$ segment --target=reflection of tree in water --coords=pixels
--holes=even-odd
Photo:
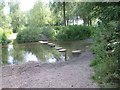
[[[22,47],[20,45],[16,44],[12,46],[14,47],[10,50],[10,54],[13,58],[13,63],[23,62],[24,60],[24,50],[22,50]]]
[[[56,48],[52,48],[47,45],[42,45],[39,43],[29,43],[27,44],[14,44],[12,47],[12,45],[8,48],[9,47],[2,48],[2,56],[1,54],[2,58],[2,64],[7,64],[11,63],[16,64],[20,62],[24,62],[22,63],[26,62],[26,54],[32,54],[38,58],[36,59],[43,61],[41,62],[46,62],[48,60],[53,58],[57,60],[56,61],[62,60],[61,59],[61,53],[56,50],[54,49]],[[27,57],[27,58],[31,59],[32,58]],[[10,59],[10,63],[9,61]]]
[[[8,47],[4,47],[6,48],[2,48],[2,64],[9,64],[8,61]]]
[[[0,66],[2,63],[2,47],[0,47]]]
[[[57,61],[61,60],[60,56],[61,58],[61,53],[55,50],[55,49],[51,51],[53,52],[52,53],[57,60]]]
[[[39,59],[41,60],[45,60],[45,56],[43,55],[45,55],[45,51],[42,45],[36,44],[25,44],[23,50],[24,48],[24,51],[28,53],[32,53],[34,55]]]
[[[59,56],[60,53],[58,52],[54,49],[53,49],[46,45],[42,45],[38,43],[39,44],[32,44],[28,46],[27,44],[25,45],[24,50],[27,52],[29,52],[33,54],[40,60],[44,62],[47,60],[45,59],[51,58],[53,56],[58,59],[59,59],[60,54]]]

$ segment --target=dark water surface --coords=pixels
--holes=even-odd
[[[53,47],[47,46],[49,45],[41,44],[38,42],[36,43],[31,43],[19,44],[9,45],[5,47],[0,47],[0,60],[2,65],[11,64],[15,64],[24,63],[32,61],[34,61],[42,63],[52,63],[65,61],[65,53],[61,52],[60,52]],[[82,50],[83,53],[86,49],[87,48],[91,45],[90,42],[85,41],[81,40],[83,41],[72,41],[62,42],[64,41],[60,42],[54,42],[56,46],[62,47],[66,49],[67,49],[67,60],[69,60],[77,56],[73,56],[72,53],[73,50]]]

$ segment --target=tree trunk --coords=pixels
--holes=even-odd
[[[83,17],[84,25],[87,26],[87,20],[88,19],[84,18]]]
[[[92,20],[90,18],[89,23],[89,25],[92,26]]]
[[[65,20],[67,21],[66,26],[68,26],[68,23],[69,19]]]
[[[66,27],[66,23],[65,12],[65,0],[63,3],[63,12],[64,24]]]

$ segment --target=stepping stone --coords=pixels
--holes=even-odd
[[[48,44],[48,42],[46,41],[44,41],[43,44]]]
[[[48,44],[48,42],[46,41],[38,41],[42,44]]]
[[[41,43],[43,43],[43,41],[38,41]]]
[[[55,47],[56,50],[58,50],[62,49],[62,47]]]
[[[48,43],[49,46],[54,47],[55,47],[55,44],[51,43]]]
[[[60,49],[59,52],[66,52],[66,49]]]
[[[80,54],[81,52],[81,50],[76,50],[71,52],[73,53],[71,54]]]

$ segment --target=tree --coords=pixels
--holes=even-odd
[[[13,30],[14,33],[18,32],[20,28],[21,24],[20,21],[21,23],[21,16],[22,14],[20,12],[19,2],[17,1],[10,0],[12,1],[9,2],[10,12],[11,22],[11,26]]]
[[[92,18],[95,16],[93,14],[94,10],[93,10],[95,6],[94,7],[94,3],[86,2],[80,2],[76,4],[78,5],[77,6],[75,10],[74,9],[74,13],[78,16],[79,16],[83,19],[84,23],[84,25],[88,25],[88,26],[92,24]]]
[[[62,11],[63,13],[62,8],[63,8],[62,5],[64,5],[60,2],[54,2],[50,4],[50,9],[52,12],[55,18],[54,17],[55,23],[55,25],[61,25],[62,24],[64,19],[63,20],[63,15]]]
[[[119,62],[120,62],[120,30],[120,10],[119,3],[115,3],[106,2],[102,3],[94,3],[95,7],[93,10],[94,12],[95,17],[99,18],[101,21],[101,25],[100,24],[99,29],[94,32],[96,36],[94,36],[95,42],[94,41],[95,47],[94,45],[95,58],[94,62],[96,63],[95,66],[95,78],[98,82],[105,83],[109,83],[109,82],[115,85],[117,86],[115,87],[119,87],[120,76],[119,72],[120,72]],[[100,26],[102,25],[102,27]]]
[[[0,27],[4,28],[5,18],[4,11],[3,11],[5,4],[4,6],[4,1],[0,1]]]
[[[42,26],[47,25],[52,22],[50,9],[49,9],[48,5],[44,4],[43,3],[38,1],[37,3],[36,1],[36,3],[33,8],[34,9],[31,9],[30,13],[28,15],[28,23],[31,25],[38,26]]]
[[[51,6],[52,11],[53,9],[54,14],[56,14],[56,18],[58,19],[59,23],[63,23],[66,27],[66,10],[68,3],[67,5],[67,1],[66,3],[65,0],[62,2],[54,2]],[[60,16],[58,17],[56,13],[59,13]],[[60,17],[60,21],[59,19]],[[57,23],[58,23],[58,22],[57,21]]]
[[[66,4],[64,0],[63,5],[63,11],[64,23],[65,27],[66,25],[66,19],[65,12],[65,8]]]
[[[53,12],[57,20],[56,21],[57,23],[61,23],[65,25],[69,24],[67,23],[69,22],[67,21],[72,19],[74,22],[74,19],[78,17],[80,15],[75,12],[77,12],[76,9],[78,5],[77,2],[65,2],[65,0],[62,2],[55,2],[51,4],[51,9]],[[78,9],[77,9],[78,11],[80,10]],[[77,0],[73,0],[75,1]],[[59,14],[59,18],[58,16]]]

